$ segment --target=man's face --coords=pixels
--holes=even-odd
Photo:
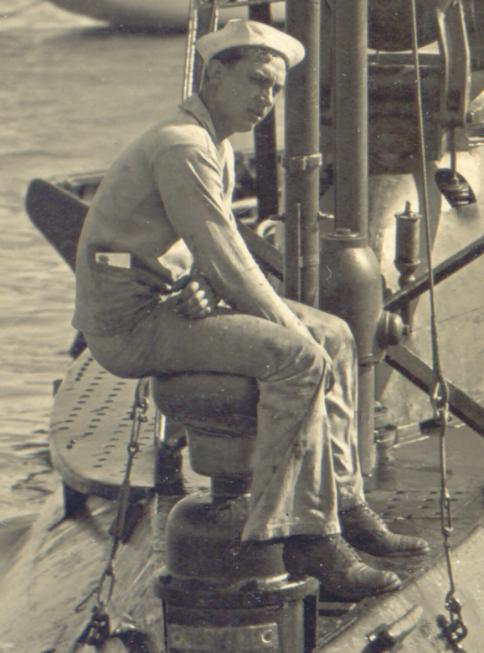
[[[265,118],[274,106],[275,97],[284,86],[286,77],[286,66],[284,58],[258,48],[248,48],[245,56],[234,64],[220,64],[221,67],[216,96],[218,113],[229,132],[242,132],[250,130]]]

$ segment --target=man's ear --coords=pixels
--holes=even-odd
[[[207,65],[206,70],[206,75],[208,80],[212,81],[216,81],[220,80],[223,76],[225,72],[225,68],[224,64],[220,61],[216,59],[211,59]]]

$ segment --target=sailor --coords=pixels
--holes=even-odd
[[[336,597],[354,599],[396,589],[401,582],[394,572],[376,569],[361,560],[356,549],[378,556],[420,555],[429,549],[422,538],[393,534],[366,503],[358,458],[355,418],[356,374],[355,342],[347,325],[341,319],[302,304],[282,299],[269,283],[245,245],[231,211],[231,197],[234,184],[234,158],[229,136],[250,130],[267,116],[284,86],[287,71],[304,59],[303,44],[279,30],[254,21],[230,20],[223,29],[200,38],[197,47],[205,66],[201,91],[188,98],[174,114],[151,127],[125,150],[105,175],[90,208],[79,242],[76,267],[77,287],[74,326],[83,333],[94,357],[111,373],[128,378],[188,371],[210,371],[255,377],[258,385],[257,434],[249,515],[241,538],[248,543],[284,539],[284,560],[289,572],[314,576]]]

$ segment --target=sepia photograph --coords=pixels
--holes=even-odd
[[[0,280],[0,653],[447,653],[480,653],[484,623],[484,157],[484,0],[0,0]]]

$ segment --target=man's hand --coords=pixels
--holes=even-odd
[[[212,314],[217,304],[217,298],[210,285],[204,277],[195,273],[189,279],[177,296],[172,309],[179,315],[191,319],[200,319]]]

